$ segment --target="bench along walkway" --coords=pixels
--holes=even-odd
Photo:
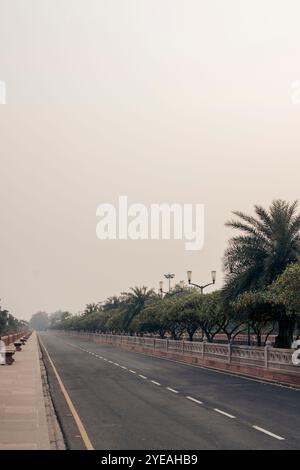
[[[22,347],[22,351],[15,353],[15,362],[10,366],[0,365],[0,450],[46,450],[50,449],[50,443],[42,385],[37,338],[35,331],[27,341],[26,346]]]

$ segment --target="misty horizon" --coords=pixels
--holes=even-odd
[[[234,209],[253,214],[255,203],[268,208],[275,198],[291,202],[298,198],[300,104],[297,99],[300,65],[297,59],[300,40],[299,22],[300,4],[293,0],[284,3],[265,0],[242,4],[236,0],[217,2],[167,0],[163,2],[131,1],[116,2],[88,0],[28,2],[1,0],[0,5],[0,79],[5,85],[5,104],[0,104],[1,180],[1,305],[19,318],[28,319],[37,311],[54,312],[61,309],[77,314],[87,303],[100,301],[136,286],[157,287],[165,272],[176,273],[174,282],[187,281],[186,272],[191,269],[196,282],[209,282],[211,269],[217,271],[216,290],[223,283],[222,258],[232,231],[224,225]],[[96,209],[100,203],[117,204],[119,195],[126,195],[128,200],[148,206],[155,203],[205,205],[205,233],[203,250],[185,252],[182,240],[99,240],[96,236]]]

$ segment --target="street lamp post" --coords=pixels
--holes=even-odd
[[[191,285],[197,287],[201,290],[201,294],[203,294],[203,290],[207,287],[211,285],[214,285],[216,281],[216,271],[211,271],[212,282],[209,283],[204,285],[199,285],[191,282],[192,278],[192,271],[188,270],[190,271],[187,271],[188,282],[190,286]]]
[[[161,294],[161,298],[163,298],[163,294],[168,294],[173,295],[173,293],[170,294],[170,285],[169,288],[169,292],[167,292],[163,291],[163,281],[159,281],[159,293]],[[182,292],[184,289],[184,282],[182,279],[179,283],[179,286]],[[175,294],[177,292],[174,292],[174,296]]]
[[[168,274],[164,274],[164,276],[167,280],[168,278],[169,284],[169,293],[171,289],[171,278],[172,280],[175,276],[175,274],[171,273],[166,273]]]
[[[167,292],[164,292],[163,289],[163,281],[159,281],[159,290],[161,297],[162,298],[163,298],[163,294],[167,294]]]

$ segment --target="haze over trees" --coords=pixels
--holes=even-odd
[[[40,312],[32,316],[31,325],[37,329],[47,328],[80,330],[119,334],[156,335],[162,338],[169,337],[175,340],[186,338],[193,342],[196,334],[212,343],[219,332],[225,334],[228,341],[233,341],[238,334],[244,332],[255,335],[258,346],[264,345],[270,334],[277,334],[275,347],[288,348],[299,325],[300,313],[300,216],[297,210],[297,202],[289,203],[276,199],[267,210],[260,206],[254,206],[254,216],[237,211],[233,212],[236,218],[225,225],[239,232],[230,239],[224,258],[225,282],[223,289],[202,294],[194,287],[176,285],[170,292],[163,296],[144,286],[134,287],[118,296],[111,296],[103,302],[87,304],[83,312],[73,316],[66,312],[58,312],[50,315]]]
[[[32,315],[32,316],[29,323],[30,323],[31,328],[32,328],[38,331],[42,331],[47,329],[49,328],[53,328],[58,327],[59,323],[68,319],[71,315],[69,312],[59,311],[58,311],[51,314],[49,314],[45,312],[38,312]]]

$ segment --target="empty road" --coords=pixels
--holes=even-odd
[[[150,449],[163,450],[184,449],[188,450],[221,449],[300,449],[300,391],[250,380],[184,364],[174,362],[91,342],[47,332],[39,335],[75,408],[90,442],[95,449],[124,450]],[[44,356],[54,403],[69,449],[84,449],[85,444],[71,413],[47,355],[44,350]]]

